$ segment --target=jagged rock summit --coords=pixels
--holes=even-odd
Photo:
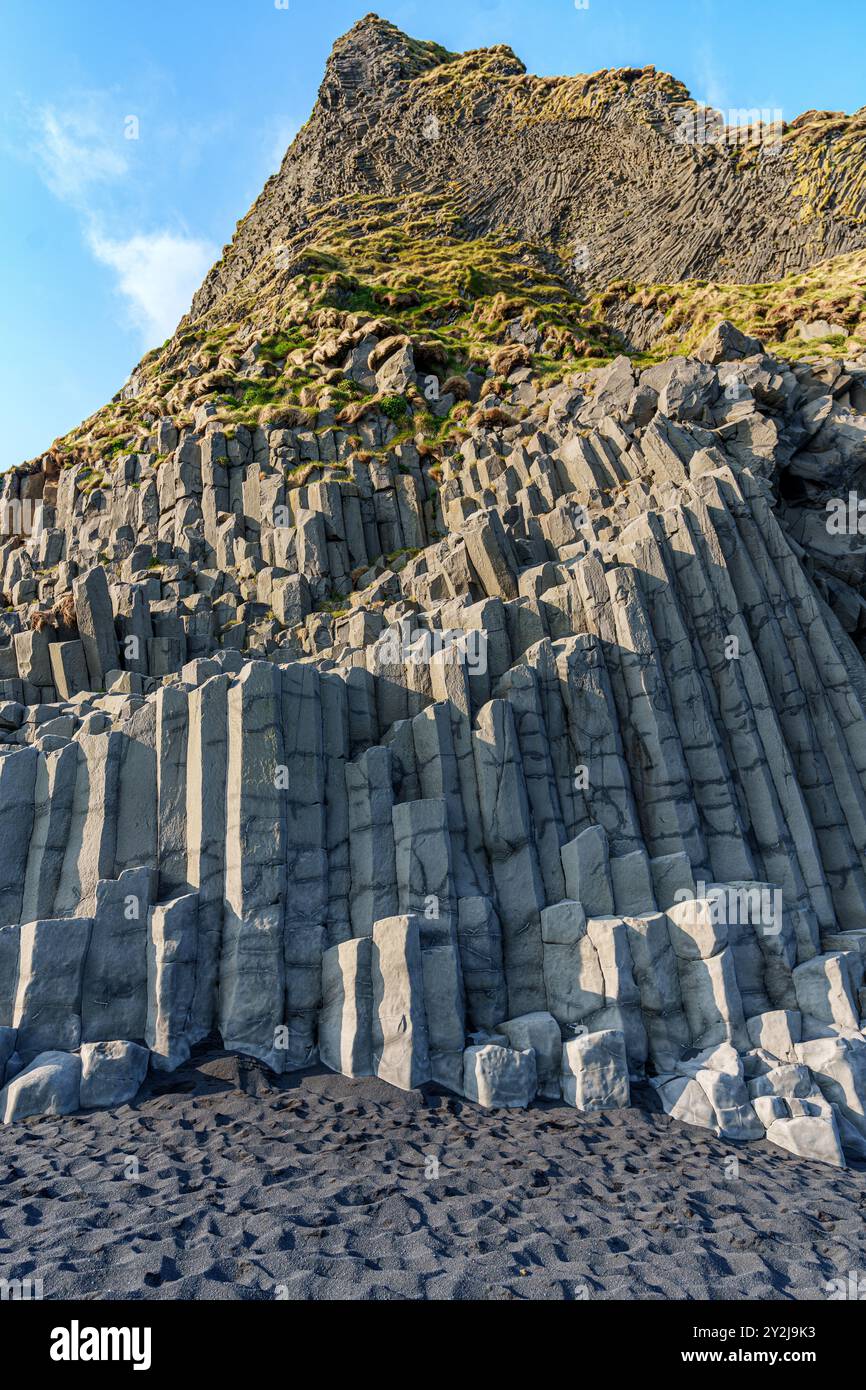
[[[499,45],[460,55],[413,39],[371,14],[335,44],[313,114],[194,300],[193,320],[217,306],[274,242],[306,227],[320,209],[337,199],[448,195],[469,238],[505,231],[562,256],[567,270],[574,245],[587,246],[589,264],[579,278],[599,287],[618,279],[655,283],[698,279],[744,282],[775,280],[840,253],[863,249],[864,190],[854,168],[862,169],[866,118],[810,113],[763,147],[750,130],[747,142],[692,143],[683,138],[683,117],[698,110],[682,82],[653,68],[606,70],[587,76],[548,78],[532,77],[509,47]],[[821,205],[821,215],[809,216],[811,202]]]
[[[572,79],[532,79],[503,47],[457,57],[370,16],[334,47],[315,112],[168,345],[143,363],[117,400],[33,465],[3,475],[0,504],[10,520],[0,561],[0,1115],[7,1122],[132,1099],[148,1066],[171,1071],[209,1034],[281,1072],[314,1063],[412,1088],[434,1081],[485,1106],[528,1106],[538,1094],[584,1111],[644,1102],[736,1141],[763,1139],[836,1165],[866,1152],[866,700],[864,562],[855,497],[866,465],[866,355],[849,334],[846,354],[788,357],[718,316],[688,356],[635,360],[572,288],[554,244],[592,235],[613,263],[646,256],[645,274],[690,273],[713,255],[740,256],[740,273],[803,268],[830,251],[856,258],[861,237],[840,196],[810,241],[793,181],[806,123],[771,162],[677,145],[672,128],[689,95],[653,69]],[[767,237],[727,227],[732,198],[765,214],[771,186],[782,211]],[[713,232],[670,191],[688,185],[720,221]],[[616,240],[628,199],[646,232]],[[842,161],[821,173],[848,189]]]
[[[618,69],[571,77],[534,77],[504,45],[458,54],[412,38],[371,14],[335,44],[312,115],[206,278],[173,339],[147,355],[116,400],[54,446],[60,461],[92,461],[140,448],[160,414],[189,421],[197,404],[212,402],[228,424],[274,423],[328,395],[345,405],[346,382],[328,378],[333,341],[347,311],[381,319],[429,348],[418,364],[487,370],[521,319],[520,342],[538,370],[561,373],[622,352],[690,352],[722,317],[786,355],[858,356],[866,343],[863,278],[866,271],[865,108],[852,115],[817,111],[768,125],[761,111],[739,127],[712,126],[680,81],[651,67]]]

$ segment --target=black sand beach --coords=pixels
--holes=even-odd
[[[403,1094],[375,1080],[353,1081],[322,1071],[278,1079],[251,1060],[204,1049],[172,1076],[151,1077],[135,1103],[112,1111],[32,1120],[0,1130],[0,1264],[4,1279],[42,1279],[44,1299],[629,1299],[827,1300],[829,1282],[866,1268],[866,1168],[841,1171],[794,1158],[759,1142],[738,1149],[659,1114],[633,1109],[588,1117],[557,1103],[524,1112],[484,1111],[440,1090]]]

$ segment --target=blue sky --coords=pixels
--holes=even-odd
[[[195,0],[0,0],[0,307],[0,469],[32,457],[113,395],[144,352],[169,335],[199,282],[311,110],[330,47],[371,6],[335,0]],[[416,37],[435,39],[453,51],[508,42],[533,73],[587,73],[606,66],[655,64],[683,79],[695,97],[722,108],[779,108],[786,120],[811,107],[853,111],[866,104],[866,4],[861,0],[792,0],[768,6],[749,0],[590,0],[586,9],[569,0],[385,0],[376,11]]]

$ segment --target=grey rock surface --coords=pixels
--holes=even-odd
[[[48,1050],[39,1054],[0,1091],[0,1117],[5,1125],[36,1115],[61,1115],[73,1113],[79,1108],[81,1061],[75,1053],[58,1050]]]
[[[630,1102],[629,1076],[624,1036],[615,1029],[583,1033],[563,1044],[561,1054],[561,1079],[563,1099],[581,1111],[593,1111],[627,1107]]]
[[[147,1048],[128,1041],[116,1040],[83,1044],[80,1051],[81,1070],[80,1091],[80,1108],[110,1109],[133,1099],[141,1087],[148,1069],[149,1055]]]
[[[866,553],[845,504],[866,486],[866,357],[852,334],[849,355],[814,355],[837,310],[802,325],[789,361],[727,319],[642,369],[634,345],[666,331],[641,291],[613,291],[607,328],[515,310],[495,322],[472,275],[473,324],[498,338],[453,372],[445,322],[421,336],[414,290],[377,284],[374,315],[362,278],[311,275],[310,244],[332,198],[396,197],[383,172],[399,165],[419,196],[466,176],[478,186],[461,216],[461,247],[490,236],[597,237],[599,265],[544,267],[578,308],[588,287],[718,276],[718,246],[744,278],[807,270],[818,253],[801,216],[800,125],[791,125],[778,160],[732,161],[726,151],[680,149],[676,122],[693,109],[682,87],[648,69],[586,77],[587,91],[538,83],[504,47],[471,61],[480,101],[470,122],[458,100],[446,139],[418,142],[430,93],[446,78],[463,91],[464,61],[368,15],[334,49],[315,114],[195,298],[188,324],[134,372],[118,399],[57,449],[0,476],[0,507],[40,500],[44,525],[0,538],[0,1027],[7,1090],[41,1053],[53,1058],[10,1108],[72,1103],[71,1071],[55,1055],[82,1056],[81,1094],[106,1105],[130,1089],[145,1047],[156,1070],[175,1070],[208,1035],[282,1073],[316,1064],[412,1090],[432,1082],[494,1106],[565,1097],[580,1110],[622,1105],[649,1078],[667,1112],[735,1143],[762,1137],[831,1163],[866,1142]],[[844,199],[823,120],[805,123],[821,153],[826,255],[859,250],[864,236],[834,201]],[[275,401],[241,420],[228,402],[272,389]],[[759,211],[777,204],[784,236],[750,232]],[[623,201],[612,224],[604,168]],[[569,92],[585,115],[563,125]],[[295,248],[274,274],[274,247]],[[228,321],[243,286],[243,322]],[[303,279],[304,299],[279,300]]]
[[[466,1097],[487,1108],[522,1109],[530,1105],[537,1092],[537,1080],[535,1054],[532,1048],[520,1049],[490,1043],[467,1048],[464,1055],[463,1091]]]

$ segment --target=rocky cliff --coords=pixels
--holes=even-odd
[[[575,294],[557,243],[591,235],[604,265],[651,280],[714,270],[724,252],[742,275],[825,274],[827,254],[857,257],[859,204],[843,160],[818,160],[831,193],[818,232],[803,215],[802,150],[831,137],[820,120],[790,128],[772,162],[677,145],[671,129],[685,90],[651,71],[541,81],[502,48],[456,57],[369,17],[334,47],[315,112],[168,345],[140,367],[119,399],[35,464],[2,478],[0,669],[0,1106],[5,1120],[133,1096],[147,1065],[171,1070],[209,1033],[283,1071],[314,1062],[410,1088],[432,1080],[490,1106],[561,1095],[582,1111],[653,1093],[670,1113],[736,1140],[763,1138],[836,1164],[866,1152],[866,754],[863,563],[855,495],[866,459],[866,355],[789,359],[723,321],[684,355],[647,363],[617,352],[616,331]],[[765,237],[756,219],[772,192],[779,214]],[[636,212],[627,245],[619,236],[626,204]],[[828,525],[841,497],[847,524]],[[857,142],[857,117],[838,139]]]

